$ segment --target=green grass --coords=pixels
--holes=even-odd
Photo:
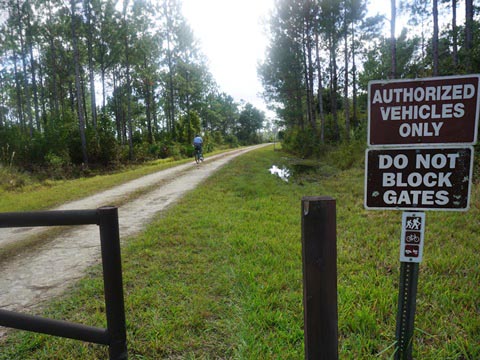
[[[286,183],[267,172],[272,165],[291,165],[299,161],[269,147],[237,158],[163,214],[140,236],[129,239],[122,250],[128,338],[129,359],[303,359],[302,264],[301,260],[300,203],[302,196],[329,195],[337,200],[339,339],[340,359],[391,359],[393,353],[399,277],[399,246],[401,213],[397,211],[367,211],[363,209],[363,164],[342,172],[330,163],[311,169]],[[463,213],[428,212],[426,218],[426,246],[420,270],[417,304],[414,357],[418,359],[480,359],[480,297],[479,186],[474,185],[471,210]],[[0,359],[107,359],[105,347],[25,332],[13,332],[1,347]],[[48,316],[96,326],[105,326],[102,283],[98,266],[68,294],[55,302],[46,312]]]

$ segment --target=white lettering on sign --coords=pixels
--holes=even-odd
[[[452,187],[452,184],[449,178],[452,174],[452,172],[444,173],[442,172],[438,173],[430,172],[425,174],[421,174],[417,172],[414,172],[407,175],[406,177],[404,173],[383,173],[382,187],[417,187],[421,186],[432,187]]]
[[[430,154],[416,154],[416,168],[422,168],[429,169],[432,167],[436,169],[441,169],[447,166],[451,169],[454,169],[456,165],[456,160],[460,157],[460,153],[451,153],[447,154],[434,154],[433,156]]]
[[[389,104],[393,102],[400,103],[398,102],[406,103],[411,102],[446,101],[472,99],[475,95],[475,86],[471,84],[460,84],[456,85],[430,86],[424,87],[410,87],[390,89],[377,89],[374,94],[372,103]]]
[[[408,165],[408,158],[405,154],[400,154],[393,157],[389,155],[379,155],[379,169],[387,169],[393,166],[397,169],[403,169],[407,167]]]
[[[405,187],[416,188],[421,186],[430,187],[453,187],[451,180],[452,172],[428,172],[424,174],[417,172],[412,172],[408,174],[401,172],[384,172],[382,175],[382,187]],[[446,169],[454,169],[456,164],[456,159],[460,156],[458,153],[444,154],[439,153],[432,156],[431,154],[416,154],[415,163],[417,169]],[[385,155],[379,155],[379,169],[387,169],[394,168],[400,170],[405,169],[408,165],[409,161],[407,156],[403,154],[399,154],[395,156]],[[388,204],[391,200],[387,199]]]
[[[456,160],[460,157],[460,153],[447,153],[449,154],[438,153],[433,155],[429,154],[417,153],[415,159],[416,168],[421,168],[428,169],[433,168],[438,169],[442,169],[446,167],[450,169],[454,169],[456,165]],[[409,164],[409,158],[404,154],[391,155],[385,154],[381,154],[378,158],[379,160],[378,165],[379,169],[388,169],[392,167],[400,170],[406,168]]]
[[[393,205],[397,206],[408,205],[422,204],[424,206],[431,206],[435,205],[440,206],[447,205],[449,201],[448,195],[449,195],[448,191],[444,190],[437,191],[431,190],[403,190],[398,192],[394,190],[388,190],[384,192],[383,201],[388,205]]]
[[[425,206],[441,206],[449,204],[449,192],[453,186],[451,179],[459,157],[460,153],[438,153],[434,154],[426,153],[416,153],[414,159],[415,169],[420,170],[425,169],[430,170],[446,170],[444,171],[429,171],[425,173],[417,171],[406,173],[404,171],[409,165],[409,159],[407,155],[403,154],[390,155],[381,153],[378,157],[378,168],[381,170],[392,170],[382,172],[381,185],[384,188],[397,188],[394,190],[386,190],[383,195],[384,204],[397,206],[421,204]],[[435,190],[416,190],[419,188],[435,188]]]
[[[435,104],[431,105],[417,105],[380,107],[381,115],[383,121],[392,120],[394,121],[399,120],[418,120],[441,119],[457,119],[462,118],[465,114],[465,105],[462,103],[446,103],[439,106]]]
[[[401,124],[399,128],[399,133],[402,138],[409,137],[413,137],[426,136],[428,137],[435,136],[435,137],[440,135],[440,130],[443,126],[443,122],[438,123],[434,122],[430,123],[405,123]]]

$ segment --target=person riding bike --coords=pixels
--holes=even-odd
[[[193,145],[195,149],[196,152],[197,150],[200,154],[200,160],[203,161],[203,149],[202,151],[203,144],[203,140],[202,138],[198,133],[193,140]]]

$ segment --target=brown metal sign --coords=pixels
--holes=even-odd
[[[424,210],[467,210],[469,206],[469,199],[473,159],[473,146],[462,148],[431,148],[411,149],[407,148],[371,149],[366,151],[365,204],[366,209],[384,209],[407,210],[411,209]]]
[[[412,145],[419,146],[430,144],[474,144],[477,140],[477,133],[479,113],[479,87],[480,75],[469,75],[467,76],[459,76],[428,78],[416,80],[373,81],[369,82],[368,136],[368,145],[373,146],[398,145]]]

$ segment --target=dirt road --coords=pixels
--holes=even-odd
[[[17,311],[27,311],[38,308],[47,300],[60,294],[76,280],[82,277],[88,267],[99,262],[100,258],[99,232],[97,225],[71,227],[40,245],[19,252],[0,264],[0,308]],[[233,158],[259,147],[255,146],[209,157],[200,165],[189,163],[152,174],[84,199],[66,204],[54,210],[83,209],[94,209],[102,206],[122,204],[119,209],[120,237],[124,239],[143,230],[154,216],[176,201],[188,191],[193,189],[201,182]],[[0,247],[24,241],[48,229],[36,228],[9,228],[0,230]],[[132,199],[141,189],[147,192]]]

